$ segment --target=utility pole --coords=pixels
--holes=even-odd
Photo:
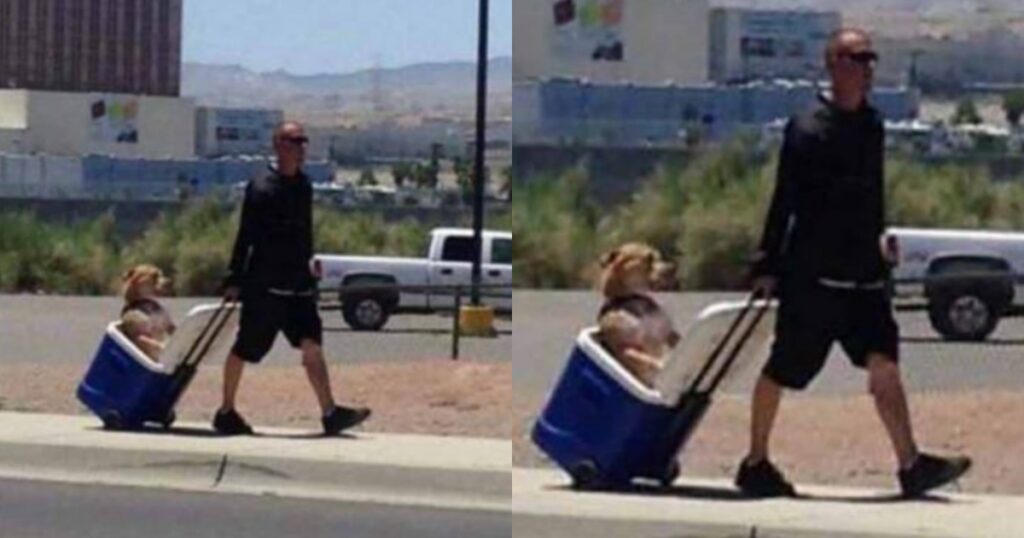
[[[480,306],[481,261],[482,255],[482,239],[485,180],[484,171],[486,117],[487,63],[489,8],[489,0],[479,0],[479,19],[476,114],[475,160],[474,165],[474,216],[473,220],[474,238],[474,257],[472,273],[471,305]]]
[[[489,18],[488,0],[479,0],[479,19],[476,128],[475,147],[475,159],[473,173],[474,193],[473,200],[474,204],[473,233],[474,256],[472,266],[471,305],[461,305],[459,316],[460,333],[469,335],[482,336],[494,336],[495,332],[493,327],[494,313],[491,307],[481,305],[480,297],[482,250],[483,243],[482,238],[484,211],[484,192],[486,184],[484,173],[487,83],[487,34]]]

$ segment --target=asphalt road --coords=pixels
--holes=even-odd
[[[403,507],[363,503],[344,503],[261,496],[184,492],[142,488],[87,486],[37,482],[0,480],[0,534],[5,538],[175,538],[183,536],[195,538],[279,538],[287,536],[309,537],[430,538],[512,536],[513,521],[508,513]]]
[[[736,538],[756,535],[765,538],[811,538],[821,533],[776,532],[750,528],[741,524],[724,527],[671,522],[589,519],[561,516],[541,516],[479,511],[402,507],[378,504],[320,501],[264,496],[188,492],[143,488],[76,485],[44,482],[0,480],[0,537],[13,538],[176,538],[183,536],[194,538],[278,538],[289,536],[308,538],[427,538],[440,537],[494,538],[518,536],[541,538]]]
[[[31,364],[64,363],[83,364],[91,358],[108,323],[118,317],[123,302],[117,297],[100,297],[0,295],[0,364],[27,363]],[[453,321],[452,317],[403,315],[393,317],[382,332],[354,332],[346,327],[339,311],[324,311],[320,313],[324,323],[324,347],[328,360],[349,363],[446,358],[450,356],[452,343],[451,332]],[[480,360],[512,360],[511,321],[498,319],[495,327],[503,333],[497,338],[463,338],[460,342],[460,356]],[[216,302],[213,298],[171,298],[163,301],[175,320],[181,320],[194,305]],[[297,363],[297,354],[291,350],[283,336],[279,337],[266,362],[280,365]],[[222,362],[224,357],[211,357],[213,363]]]
[[[905,381],[910,391],[949,391],[992,388],[1024,389],[1024,318],[1005,319],[987,343],[954,344],[943,341],[933,332],[924,313],[908,312],[897,315],[901,330],[901,354]],[[513,385],[516,392],[526,394],[547,394],[557,378],[580,329],[594,324],[601,300],[596,292],[517,291],[513,295],[514,333]],[[827,394],[864,393],[866,385],[866,377],[851,366],[836,345],[824,370],[808,390],[812,393]],[[724,300],[743,300],[743,294],[707,293],[663,294],[660,299],[684,335],[687,324],[707,305]],[[748,393],[758,369],[753,368],[722,389],[727,392]]]

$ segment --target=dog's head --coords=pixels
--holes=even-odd
[[[599,286],[605,297],[610,298],[645,292],[672,289],[675,283],[676,264],[665,261],[657,250],[643,243],[627,243],[603,255],[600,262],[601,270]]]
[[[158,267],[147,264],[140,264],[126,271],[122,277],[123,289],[123,295],[126,302],[132,302],[144,298],[149,298],[170,294],[172,282]]]

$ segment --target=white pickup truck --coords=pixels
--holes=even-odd
[[[1013,302],[1024,271],[1024,233],[965,230],[890,228],[887,232],[899,252],[899,262],[893,270],[896,309],[926,308],[932,327],[947,340],[978,341],[986,339],[996,328],[1001,318],[1021,314],[1023,310]]]
[[[386,257],[350,256],[319,254],[314,256],[314,269],[320,276],[320,290],[340,290],[337,295],[345,322],[354,330],[380,330],[392,314],[452,312],[455,304],[453,288],[433,289],[429,286],[467,286],[463,297],[464,305],[469,303],[469,287],[472,282],[473,230],[460,228],[439,228],[432,231],[426,259]],[[484,230],[482,237],[481,280],[481,303],[492,306],[498,314],[511,314],[512,256],[512,232]],[[387,285],[425,287],[421,289],[388,290]],[[344,289],[358,286],[382,288],[361,291]]]

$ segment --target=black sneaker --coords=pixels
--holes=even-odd
[[[341,406],[337,406],[331,414],[323,417],[322,422],[325,435],[336,435],[344,430],[351,428],[365,421],[371,415],[371,410],[366,408],[350,408]]]
[[[228,411],[218,411],[213,420],[213,427],[216,432],[222,435],[253,435],[253,430],[250,426],[241,416],[238,412],[233,409]]]
[[[930,490],[947,484],[956,480],[969,470],[971,463],[970,458],[964,456],[942,457],[920,453],[912,466],[908,469],[899,471],[898,476],[904,498],[918,497]]]
[[[745,496],[755,498],[780,497],[796,497],[796,492],[792,484],[788,482],[779,470],[769,460],[765,459],[753,465],[749,465],[745,459],[740,465],[735,478],[735,484]]]

